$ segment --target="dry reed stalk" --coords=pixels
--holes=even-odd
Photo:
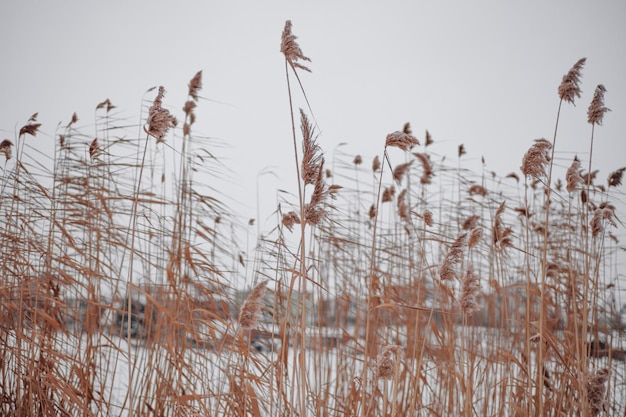
[[[492,230],[493,240],[494,245],[497,249],[502,250],[512,246],[511,233],[512,235],[512,227],[505,227],[502,218],[505,208],[505,202],[502,202],[496,211],[494,218],[494,222]]]
[[[586,377],[585,386],[590,415],[593,417],[597,416],[601,413],[607,411],[605,399],[606,391],[606,383],[609,378],[609,368],[603,368],[594,372]]]
[[[426,210],[423,214],[423,219],[425,224],[430,227],[433,225],[433,213],[430,211]]]
[[[375,377],[378,379],[390,379],[394,377],[395,373],[396,363],[395,354],[399,353],[403,349],[399,346],[394,344],[385,346],[381,353],[378,356],[374,368]]]
[[[581,175],[581,171],[580,162],[576,156],[571,165],[568,169],[566,173],[566,189],[569,193],[576,191],[579,185],[583,183],[583,179]]]
[[[549,142],[544,139],[538,139],[534,145],[532,145],[523,158],[521,169],[522,173],[527,176],[531,176],[538,179],[546,176],[546,168],[549,162],[547,152],[552,146]]]
[[[395,194],[395,188],[392,186],[388,187],[386,187],[383,191],[382,198],[382,202],[388,202],[392,201]]]
[[[476,302],[476,297],[480,290],[480,279],[477,274],[475,274],[471,265],[469,265],[465,274],[461,280],[461,290],[458,302],[459,307],[462,313],[466,316],[471,316],[474,312],[478,311],[483,307]]]
[[[622,179],[623,175],[626,170],[626,167],[623,167],[609,174],[608,181],[607,179],[608,187],[616,187],[622,184]],[[1,145],[0,147],[0,151],[2,149]]]
[[[403,177],[410,167],[413,161],[409,161],[411,162],[401,164],[395,167],[392,174],[395,181],[399,183],[401,182]]]
[[[321,175],[321,168],[324,162],[319,145],[317,145],[314,135],[314,129],[303,110],[300,108],[302,141],[302,147],[303,151],[301,176],[305,185],[310,184],[317,184]]]
[[[372,170],[373,172],[377,172],[380,169],[381,165],[380,160],[378,156],[375,156],[372,163]]]
[[[457,272],[455,268],[456,265],[462,263],[467,237],[467,233],[463,233],[457,237],[457,238],[451,246],[439,270],[439,275],[442,281],[449,281],[457,277]]]
[[[262,281],[253,289],[244,302],[241,307],[238,321],[241,328],[245,330],[251,330],[256,328],[258,324],[263,306],[264,305],[262,300],[266,292],[268,281]]]
[[[580,84],[581,71],[586,61],[586,58],[580,58],[574,65],[563,77],[562,81],[558,88],[559,98],[573,104],[576,97],[580,97],[581,91],[579,84]]]
[[[592,218],[590,222],[592,233],[592,237],[595,239],[604,232],[605,228],[603,223],[604,219],[614,227],[617,227],[617,224],[613,221],[614,213],[614,208],[607,206],[601,207],[595,210]]]
[[[471,248],[475,247],[480,241],[482,239],[483,235],[483,229],[481,228],[473,228],[471,232],[468,241],[468,247]]]
[[[199,99],[198,93],[202,88],[202,72],[200,69],[194,76],[190,81],[188,86],[189,88],[188,95],[193,98],[193,100],[197,102]]]
[[[306,223],[313,226],[318,225],[325,215],[325,211],[322,205],[326,195],[325,187],[323,177],[323,168],[324,160],[322,159],[320,163],[315,181],[315,187],[309,203],[304,208],[304,218]]]
[[[400,193],[397,200],[397,205],[398,213],[401,219],[410,222],[409,208],[407,204],[406,199],[407,189],[403,189]]]
[[[596,87],[593,98],[588,109],[588,123],[595,125],[601,125],[604,117],[605,113],[611,110],[604,106],[604,95],[607,89],[601,83]]]
[[[433,140],[431,135],[428,130],[426,130],[425,135],[425,147],[426,147],[434,143],[434,140]]]
[[[465,230],[470,230],[474,229],[477,225],[479,220],[480,220],[480,216],[476,215],[472,215],[466,219],[465,220],[462,225],[462,229]]]
[[[162,108],[162,101],[165,92],[164,87],[160,86],[156,97],[150,109],[147,121],[148,127],[144,127],[144,130],[147,134],[156,138],[158,142],[162,142],[165,135],[169,129],[176,126],[176,120],[174,116],[172,116],[168,110]]]
[[[311,61],[308,57],[304,56],[302,51],[296,41],[297,37],[291,32],[292,24],[290,20],[286,20],[281,39],[281,46],[280,50],[284,55],[287,61],[294,69],[299,68],[309,72],[311,72],[311,70],[298,62],[298,60]]]
[[[1,153],[5,155],[5,161],[8,161],[12,156],[12,150],[13,142],[7,139],[4,139],[0,144],[0,153]]]
[[[469,188],[468,193],[471,195],[477,194],[483,197],[485,197],[488,193],[487,189],[485,187],[478,185],[474,185]]]
[[[419,159],[422,165],[423,169],[423,173],[419,183],[424,184],[430,184],[432,177],[434,174],[434,170],[432,165],[430,161],[430,157],[424,153],[413,153],[413,155]]]
[[[404,132],[399,131],[395,131],[387,135],[386,140],[385,147],[397,147],[405,151],[408,150],[414,146],[419,144],[418,140],[413,136]]]

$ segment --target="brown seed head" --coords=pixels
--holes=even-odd
[[[375,157],[372,164],[372,170],[373,172],[377,172],[380,169],[381,165],[380,161],[378,156],[375,156]]]
[[[397,147],[405,151],[408,150],[414,146],[419,144],[418,140],[413,136],[409,134],[399,131],[395,131],[395,132],[388,134],[386,138],[386,146],[393,147]]]
[[[377,379],[389,379],[394,377],[396,365],[396,361],[394,355],[401,351],[401,347],[397,345],[387,345],[378,356],[374,369],[375,374]]]
[[[586,62],[586,58],[580,58],[563,78],[558,90],[559,97],[564,100],[573,104],[576,97],[580,97],[581,92],[580,85],[579,87],[582,68]]]
[[[300,60],[311,62],[309,58],[304,56],[302,51],[296,41],[297,37],[291,33],[292,24],[290,20],[286,20],[281,39],[281,51],[284,55],[287,61],[294,69],[299,68],[309,72],[312,70],[297,62]]]
[[[423,184],[430,184],[431,180],[434,175],[434,169],[430,161],[430,157],[424,153],[413,153],[413,155],[419,159],[422,165],[423,171],[422,178],[421,176],[420,183]]]
[[[5,155],[5,161],[8,161],[12,156],[12,149],[13,143],[8,139],[4,139],[0,144],[0,153],[1,153]]]
[[[430,211],[426,210],[423,214],[423,218],[426,225],[430,227],[431,226],[433,225],[433,213]]]
[[[189,84],[189,95],[193,100],[197,102],[199,98],[197,93],[201,90],[202,86],[202,71],[198,71],[191,80]]]
[[[294,211],[290,211],[289,213],[283,215],[282,219],[282,223],[290,232],[293,230],[293,226],[296,224],[300,224],[300,219],[298,215]]]
[[[239,323],[241,328],[247,330],[253,329],[257,327],[263,305],[262,300],[265,294],[267,286],[267,281],[261,281],[251,292],[242,305],[239,316]]]
[[[428,130],[426,130],[425,137],[425,146],[429,146],[430,145],[434,142],[431,135]]]
[[[464,254],[464,247],[466,243],[467,235],[467,233],[460,234],[452,245],[439,270],[439,273],[441,280],[446,281],[457,277],[457,272],[455,268],[456,265],[462,262]]]
[[[606,88],[601,84],[596,87],[592,101],[588,109],[588,123],[593,124],[601,125],[604,116],[606,112],[611,110],[604,106],[604,93],[606,92]]]
[[[538,139],[531,147],[524,156],[522,163],[521,170],[523,174],[537,178],[546,176],[546,167],[549,161],[549,158],[546,151],[551,148],[551,144],[544,139]]]
[[[598,208],[594,212],[594,214],[590,223],[593,238],[595,239],[604,232],[604,219],[614,227],[618,227],[617,226],[613,219],[614,215],[614,208],[610,206],[606,206]]]
[[[479,243],[483,236],[483,229],[481,228],[476,228],[474,229],[473,229],[468,240],[468,246],[469,248],[473,248],[475,246]]]
[[[147,121],[148,127],[143,127],[147,134],[156,138],[158,142],[162,142],[164,137],[168,130],[176,125],[176,121],[175,117],[171,115],[169,111],[161,107],[163,97],[165,92],[164,87],[160,86],[156,97],[149,111],[148,119]]]
[[[605,385],[609,378],[609,368],[602,368],[589,375],[585,378],[590,415],[594,417],[599,415],[605,411],[605,403],[606,385]]]
[[[19,132],[20,137],[26,134],[28,134],[35,137],[38,130],[41,125],[40,123],[29,123],[21,128]]]
[[[353,161],[354,164],[356,165],[360,165],[362,162],[362,157],[360,155],[356,155]]]
[[[476,301],[476,296],[480,290],[480,278],[473,271],[471,264],[467,270],[461,281],[461,291],[458,303],[463,314],[468,316],[481,309],[481,306]]]
[[[402,179],[402,178],[409,168],[412,162],[411,160],[410,162],[402,164],[399,165],[394,168],[393,173],[393,177],[396,182],[400,183]]]
[[[608,178],[608,185],[609,187],[613,186],[614,187],[618,186],[622,184],[622,180],[623,174],[626,169],[626,167],[623,167],[611,173]]]
[[[573,192],[577,189],[578,185],[582,183],[583,179],[580,173],[581,171],[580,165],[580,161],[575,157],[571,165],[568,169],[566,173],[566,184],[567,182],[566,188],[569,193]]]

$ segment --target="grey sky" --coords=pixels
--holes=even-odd
[[[266,175],[260,190],[273,196],[263,204],[262,218],[270,214],[274,204],[273,190],[279,187],[295,191],[294,170],[283,57],[279,54],[280,36],[286,19],[292,19],[294,32],[305,55],[311,58],[312,74],[302,73],[302,80],[321,132],[319,143],[329,157],[338,143],[348,142],[342,151],[370,158],[382,152],[385,135],[409,121],[419,139],[428,128],[437,143],[430,150],[455,157],[458,144],[465,144],[468,159],[478,166],[483,155],[488,169],[503,175],[519,169],[522,156],[535,138],[552,138],[558,102],[557,89],[562,77],[579,58],[588,57],[582,79],[583,96],[574,105],[563,106],[557,149],[560,165],[567,166],[576,151],[586,167],[590,130],[585,114],[597,83],[607,86],[606,105],[612,110],[596,133],[594,163],[603,182],[609,172],[626,165],[626,47],[626,1],[611,1],[308,1],[205,1],[201,2],[129,1],[1,1],[0,8],[0,136],[9,138],[36,111],[43,125],[36,141],[50,141],[58,122],[67,123],[75,111],[85,132],[94,124],[94,106],[108,97],[132,123],[137,123],[142,96],[148,88],[163,84],[168,92],[163,103],[180,117],[189,79],[200,69],[204,74],[202,96],[227,104],[203,101],[198,108],[196,131],[224,140],[233,148],[220,151],[238,177],[232,196],[243,201],[242,218],[257,217],[253,196],[257,172],[271,165],[282,181]],[[300,98],[295,106],[306,107]]]

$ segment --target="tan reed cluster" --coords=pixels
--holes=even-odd
[[[241,328],[247,330],[255,329],[258,325],[258,324],[263,306],[263,300],[267,287],[267,281],[262,281],[253,289],[241,307],[238,321]]]
[[[280,50],[284,55],[287,61],[294,69],[299,68],[306,71],[311,72],[309,68],[299,63],[298,60],[311,61],[308,57],[304,56],[302,51],[296,41],[297,37],[291,32],[292,24],[288,19],[285,24],[281,39],[281,46]]]
[[[494,245],[497,249],[502,250],[512,246],[512,241],[511,236],[512,232],[512,228],[504,225],[504,222],[502,218],[505,208],[505,202],[502,202],[496,211],[494,218],[494,222],[492,230],[493,237],[493,241]]]
[[[408,170],[411,165],[413,161],[411,161],[406,163],[400,164],[394,168],[393,172],[392,174],[395,181],[399,183],[401,182],[403,177]]]
[[[588,109],[588,123],[593,124],[601,125],[604,117],[605,113],[611,110],[604,106],[604,95],[607,89],[601,83],[596,87],[593,98],[590,105]]]
[[[522,163],[521,170],[524,175],[533,177],[538,179],[546,176],[546,168],[549,162],[549,158],[547,152],[552,146],[546,139],[538,139],[524,155]]]
[[[576,156],[572,163],[566,172],[566,189],[569,193],[576,191],[579,185],[583,183],[583,179],[581,175],[581,166],[580,162]]]
[[[604,222],[605,220],[614,227],[618,227],[617,226],[613,219],[614,215],[614,209],[609,206],[605,206],[596,209],[590,223],[593,238],[595,239],[605,231]]]
[[[431,180],[434,175],[434,169],[431,163],[430,158],[427,153],[412,153],[420,161],[422,165],[423,171],[420,181],[421,184],[430,184]]]
[[[4,139],[0,144],[0,153],[4,154],[5,158],[5,162],[12,158],[12,150],[13,142],[8,139]]]
[[[176,126],[176,118],[170,114],[170,112],[166,109],[162,108],[162,100],[164,96],[165,90],[163,86],[160,85],[157,96],[154,101],[153,104],[149,110],[148,121],[147,119],[148,128],[144,127],[144,129],[147,134],[156,138],[158,142],[162,142],[165,135],[169,129]]]
[[[597,416],[606,411],[605,408],[606,383],[609,378],[609,368],[602,368],[587,376],[586,381],[587,398],[589,407],[589,411],[593,417]]]
[[[581,95],[580,82],[581,72],[587,58],[580,58],[563,78],[561,83],[558,88],[558,93],[560,98],[570,103],[574,103],[575,98]]]
[[[389,379],[393,378],[395,374],[396,364],[396,360],[395,355],[403,349],[397,345],[392,344],[384,347],[384,348],[378,356],[374,368],[375,376],[379,379]]]
[[[300,219],[297,213],[293,211],[291,211],[282,215],[282,223],[290,232],[293,231],[293,228],[295,224],[300,224]]]
[[[408,150],[414,146],[419,144],[418,140],[410,134],[400,131],[396,131],[391,133],[386,136],[386,147],[397,147],[405,151]]]
[[[483,307],[476,302],[476,296],[480,290],[480,278],[473,270],[471,264],[467,269],[467,270],[461,281],[461,288],[458,303],[459,307],[463,314],[469,316],[478,311]]]
[[[448,281],[457,277],[456,265],[462,262],[464,254],[464,248],[466,244],[467,237],[467,233],[459,235],[450,248],[439,270],[439,275],[442,281]]]

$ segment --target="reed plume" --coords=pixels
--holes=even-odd
[[[400,164],[394,168],[393,173],[393,177],[396,182],[400,183],[403,177],[409,168],[413,161],[411,161],[407,163]]]
[[[604,232],[604,222],[605,220],[609,223],[614,227],[618,227],[617,226],[613,219],[614,215],[614,209],[609,206],[604,206],[596,209],[590,223],[593,238],[596,238]]]
[[[401,351],[402,348],[400,346],[391,344],[386,346],[378,356],[374,367],[375,377],[378,379],[389,379],[393,378],[395,373],[396,363],[395,354]]]
[[[321,149],[317,144],[314,135],[314,129],[303,110],[300,109],[301,120],[302,144],[303,151],[301,176],[305,184],[316,184],[321,176],[320,170],[323,163],[323,159],[321,155]]]
[[[590,412],[593,417],[597,416],[605,410],[605,403],[606,385],[605,385],[609,378],[609,368],[603,368],[598,370],[591,375],[587,377],[586,383],[587,397]]]
[[[165,92],[164,87],[160,86],[156,97],[149,111],[148,121],[147,119],[148,128],[144,127],[144,129],[147,134],[156,138],[158,142],[162,142],[164,137],[168,130],[176,125],[176,120],[174,116],[172,116],[168,110],[162,108],[162,101]]]
[[[463,314],[467,316],[471,316],[475,312],[479,311],[482,307],[476,302],[476,296],[480,290],[480,280],[477,274],[475,274],[471,265],[467,269],[466,273],[461,280],[461,291],[458,303],[460,309]]]
[[[414,156],[418,158],[422,165],[423,169],[423,173],[420,179],[420,183],[425,185],[426,184],[430,184],[431,180],[434,175],[434,170],[428,155],[424,153],[413,153]]]
[[[305,222],[310,225],[318,225],[325,215],[325,211],[322,205],[326,195],[323,177],[323,167],[324,161],[322,158],[321,160],[315,180],[315,187],[309,203],[304,208],[304,212]]]
[[[607,89],[601,83],[596,87],[593,98],[588,109],[588,123],[593,124],[601,125],[603,120],[605,113],[611,110],[604,106],[604,95]]]
[[[311,61],[308,57],[304,56],[302,51],[296,41],[297,37],[291,32],[292,24],[288,19],[285,24],[281,39],[281,46],[280,50],[284,55],[287,61],[294,69],[299,68],[306,71],[311,72],[309,68],[299,63],[298,60]]]
[[[538,179],[546,176],[546,168],[549,162],[547,151],[553,146],[546,139],[538,139],[534,145],[527,151],[523,158],[521,169],[522,173],[527,176],[531,176]]]
[[[586,61],[586,58],[580,58],[574,65],[563,77],[562,81],[558,88],[558,94],[561,99],[573,104],[576,97],[580,97],[581,91],[579,84],[580,84],[581,71]]]
[[[262,300],[265,294],[267,287],[267,281],[261,281],[251,292],[241,307],[238,321],[242,329],[248,330],[255,329],[258,324],[263,306]]]
[[[13,142],[8,139],[4,139],[0,144],[0,153],[4,154],[5,156],[5,161],[8,161],[12,156],[12,150]]]
[[[432,135],[430,134],[428,130],[426,130],[425,135],[425,147],[426,147],[434,143],[434,140],[432,139]]]
[[[293,211],[290,211],[282,216],[282,223],[290,232],[293,231],[293,228],[295,224],[300,224],[300,219],[298,215],[298,214]]]
[[[372,163],[372,170],[373,172],[377,172],[380,169],[381,165],[380,160],[378,156],[375,156]]]
[[[430,227],[433,225],[433,213],[430,211],[426,210],[423,214],[423,219],[425,224]]]
[[[483,229],[481,228],[474,228],[471,232],[468,241],[468,247],[471,248],[475,247],[480,241],[482,239],[483,235]]]
[[[448,281],[457,277],[457,272],[455,268],[456,265],[462,263],[464,252],[464,246],[466,245],[467,233],[459,235],[450,248],[439,270],[439,275],[442,281]]]
[[[623,167],[609,174],[609,176],[607,182],[609,187],[614,187],[618,186],[622,184],[622,180],[623,174],[626,169],[626,167]]]
[[[576,156],[572,163],[568,169],[566,173],[566,190],[571,193],[577,190],[578,185],[583,183],[583,179],[581,175],[581,169],[580,162]]]
[[[397,147],[405,151],[408,150],[414,146],[419,144],[418,140],[413,136],[404,132],[400,131],[396,131],[391,133],[386,136],[386,147]]]
[[[201,90],[202,86],[202,70],[199,70],[190,81],[188,86],[189,88],[188,95],[193,98],[193,100],[197,102],[199,99],[198,92]]]

